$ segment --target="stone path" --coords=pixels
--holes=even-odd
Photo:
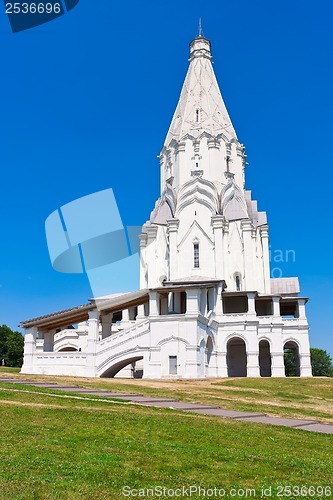
[[[239,421],[254,422],[258,423],[289,427],[315,432],[329,434],[333,434],[333,425],[324,424],[314,420],[277,417],[271,417],[261,413],[255,413],[229,410],[210,405],[181,402],[174,399],[150,397],[138,394],[116,393],[103,390],[89,389],[81,387],[68,386],[51,383],[46,383],[0,377],[0,381],[34,386],[37,387],[53,389],[70,393],[91,395],[120,400],[125,400],[145,406],[161,408],[168,408],[182,411],[191,412],[203,415],[214,416],[222,418],[227,418]]]

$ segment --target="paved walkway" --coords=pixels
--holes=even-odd
[[[258,423],[289,427],[315,432],[329,434],[333,434],[333,425],[324,424],[314,420],[277,417],[271,417],[261,413],[256,413],[228,410],[216,406],[183,402],[178,401],[174,399],[150,397],[138,394],[118,393],[102,390],[89,389],[81,387],[67,386],[50,383],[46,383],[0,377],[0,381],[34,386],[37,387],[54,389],[68,393],[83,394],[128,401],[145,406],[151,406],[159,408],[167,408],[205,415],[231,419],[239,421],[254,422]]]

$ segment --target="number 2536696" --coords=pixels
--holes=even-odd
[[[49,2],[45,3],[41,2],[36,3],[18,2],[9,3],[11,2],[5,4],[7,14],[57,14],[61,13],[61,3],[55,3],[53,4]]]

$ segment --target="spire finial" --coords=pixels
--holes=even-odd
[[[198,36],[201,37],[202,37],[203,34],[202,29],[202,20],[200,16],[199,21],[199,32]]]

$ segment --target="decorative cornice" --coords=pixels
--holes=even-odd
[[[157,233],[158,229],[158,226],[154,225],[149,225],[151,226],[147,226],[147,243],[148,243],[152,240],[156,238]]]
[[[147,233],[141,233],[139,236],[140,244],[140,248],[142,248],[146,247],[147,241]]]
[[[218,139],[214,138],[210,138],[212,139],[208,139],[207,143],[209,151],[211,149],[215,149],[219,150],[220,148],[221,143]]]
[[[211,45],[209,40],[201,36],[198,37],[191,41],[190,46],[190,58],[189,60],[191,61],[196,58],[202,57],[207,59],[212,60],[212,57],[210,49]]]
[[[211,217],[211,224],[214,230],[215,229],[223,229],[223,228],[225,221],[225,217],[221,215],[216,215]]]
[[[251,231],[253,230],[253,226],[251,221],[250,219],[246,219],[241,221],[241,227],[243,231]]]
[[[263,238],[269,238],[268,230],[268,228],[269,230],[268,225],[264,225],[260,227],[260,231],[262,239]]]
[[[175,232],[179,231],[178,230],[179,224],[180,223],[179,219],[174,218],[174,219],[167,220],[167,229],[168,233]]]
[[[198,140],[194,140],[193,143],[194,152],[197,152],[195,153],[199,152],[200,148],[200,141]]]
[[[229,231],[229,221],[225,220],[223,224],[223,229],[224,233],[228,233]]]

